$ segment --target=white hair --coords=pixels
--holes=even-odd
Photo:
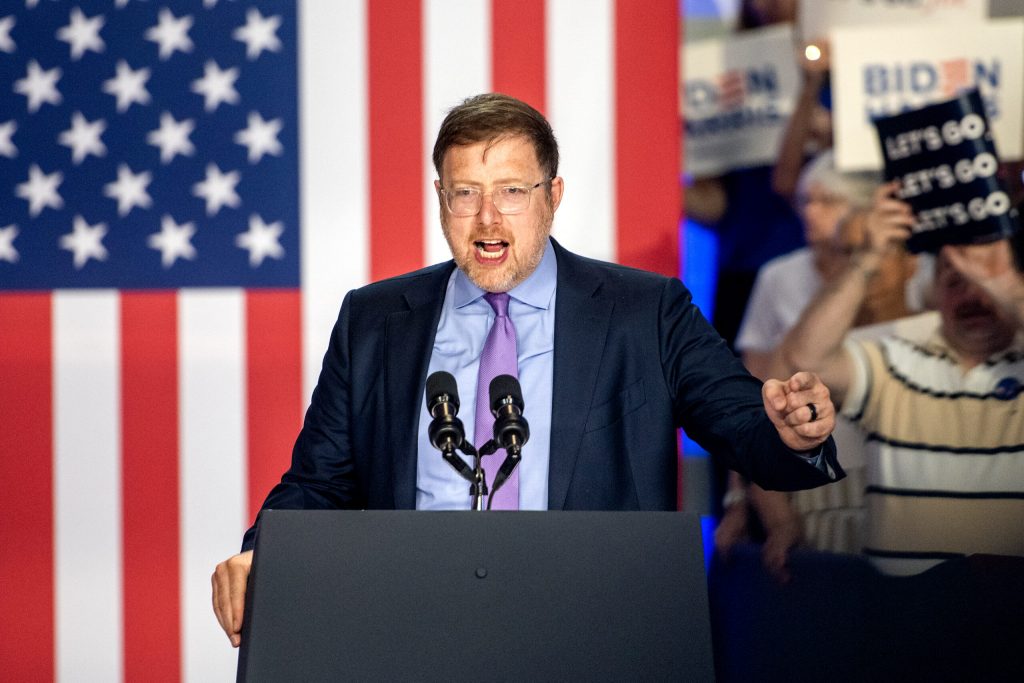
[[[802,170],[797,187],[798,195],[806,195],[812,184],[820,184],[828,192],[843,198],[854,208],[866,207],[871,204],[873,193],[883,181],[879,173],[872,171],[840,171],[835,166],[833,150],[829,149],[817,154]]]

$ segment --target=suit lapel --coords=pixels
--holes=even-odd
[[[588,410],[592,401],[601,363],[600,354],[604,348],[614,303],[599,296],[602,282],[586,265],[586,261],[566,251],[553,241],[558,259],[558,269],[555,322],[554,366],[549,475],[549,510],[563,509],[579,452]]]
[[[413,509],[415,505],[416,471],[419,418],[423,390],[448,278],[455,265],[449,262],[448,267],[443,267],[429,273],[427,283],[415,278],[403,295],[407,308],[387,315],[384,353],[385,369],[385,395],[384,412],[376,427],[385,431],[390,453],[380,455],[392,458],[394,503],[397,509]]]

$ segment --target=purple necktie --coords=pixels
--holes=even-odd
[[[490,410],[489,387],[494,377],[505,374],[518,378],[517,344],[515,328],[508,315],[509,297],[508,293],[488,293],[483,296],[494,310],[496,316],[481,353],[478,380],[475,425],[475,444],[477,449],[492,438],[494,417]],[[519,479],[518,466],[493,498],[491,509],[517,510],[519,506]],[[485,457],[483,465],[486,471],[488,489],[490,492],[494,477],[506,457],[506,450],[500,449],[493,454]]]

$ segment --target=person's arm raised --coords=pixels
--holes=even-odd
[[[897,183],[887,183],[876,190],[874,201],[866,220],[866,244],[854,254],[845,270],[813,300],[794,327],[790,329],[779,348],[772,371],[784,375],[788,372],[807,370],[818,373],[830,390],[836,404],[841,405],[851,380],[851,361],[843,350],[843,342],[854,321],[867,293],[869,281],[879,272],[883,258],[888,250],[900,248],[909,236],[914,219],[909,205],[893,197]]]
[[[807,153],[807,143],[814,129],[813,120],[816,110],[820,107],[819,100],[821,90],[828,78],[829,60],[828,44],[822,41],[820,58],[810,61],[802,48],[798,57],[803,77],[803,84],[793,111],[787,124],[772,172],[772,188],[777,194],[790,200],[794,199],[800,173],[803,167]]]

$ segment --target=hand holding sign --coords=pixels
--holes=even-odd
[[[874,192],[872,204],[863,219],[864,233],[860,245],[855,249],[854,258],[858,266],[868,277],[872,277],[881,269],[884,258],[895,250],[902,250],[911,233],[915,221],[910,204],[895,197],[899,190],[899,181],[891,181],[878,187]]]
[[[872,206],[867,218],[866,228],[868,247],[873,251],[884,252],[904,243],[911,235],[911,230],[915,223],[913,212],[910,204],[897,198],[900,187],[899,181],[891,181],[882,185],[875,191]]]
[[[983,103],[977,90],[952,100],[875,121],[885,161],[886,178],[899,180],[899,197],[909,202],[917,218],[907,245],[911,251],[937,251],[946,244],[965,244],[991,242],[1008,236],[1017,231],[1017,213],[996,175],[999,163]]]

